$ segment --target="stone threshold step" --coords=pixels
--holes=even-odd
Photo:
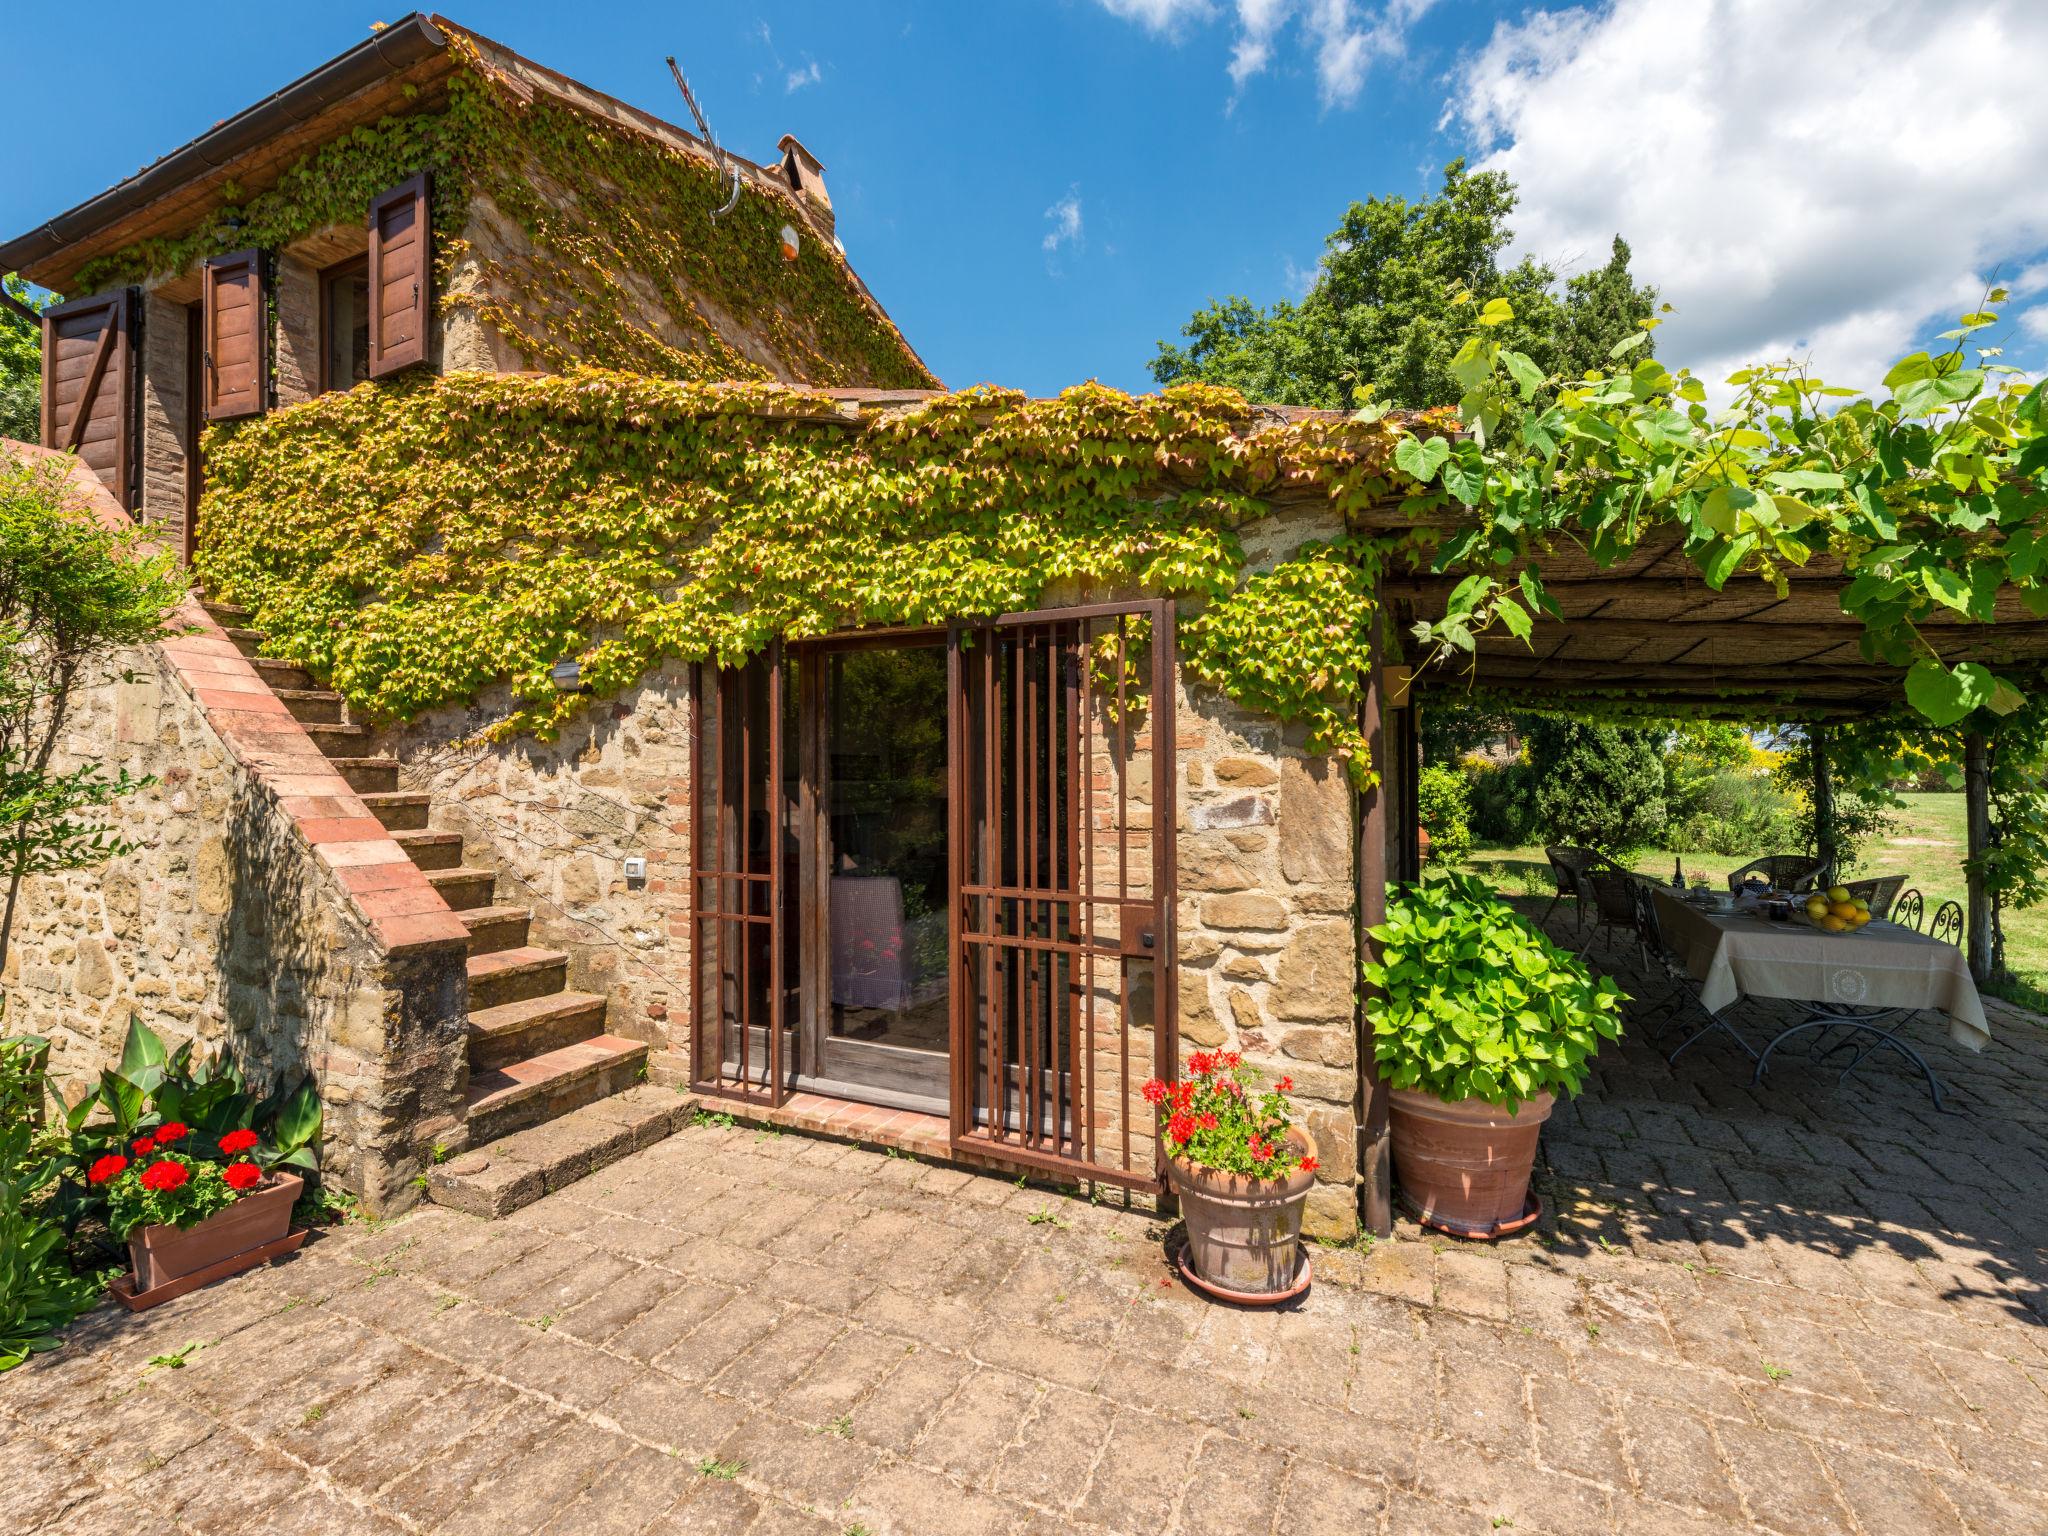
[[[647,1043],[602,1033],[504,1066],[472,1074],[466,1104],[472,1137],[480,1145],[527,1127],[515,1122],[527,1114],[550,1121],[632,1084],[633,1075],[645,1066],[648,1049]]]
[[[428,1170],[427,1194],[434,1202],[479,1217],[498,1219],[663,1138],[692,1122],[697,1102],[693,1096],[651,1083],[635,1085],[541,1125],[509,1135]]]

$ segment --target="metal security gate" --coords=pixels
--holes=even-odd
[[[1019,614],[951,631],[949,653],[950,799],[953,923],[951,1136],[955,1149],[1082,1178],[1144,1189],[1161,1187],[1156,1125],[1140,1090],[1147,1077],[1170,1075],[1177,1030],[1174,919],[1174,609],[1171,602],[1142,602]]]
[[[784,727],[793,702],[786,684],[782,647],[778,644],[764,657],[732,670],[701,663],[693,669],[690,1014],[692,1087],[700,1091],[777,1106],[786,1098],[793,1062],[789,1038],[794,1023],[798,973],[791,924],[785,920],[785,896],[796,855],[791,823],[794,732]]]

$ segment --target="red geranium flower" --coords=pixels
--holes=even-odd
[[[147,1137],[136,1140],[132,1145],[131,1150],[138,1156],[146,1156],[155,1151],[156,1147],[155,1141]]]
[[[1205,1112],[1199,1118],[1199,1123],[1202,1129],[1215,1129],[1218,1124],[1217,1116],[1211,1112]]]
[[[231,1157],[255,1147],[260,1139],[253,1130],[244,1128],[232,1131],[220,1138],[218,1143],[219,1149],[223,1154]]]
[[[1169,1091],[1167,1085],[1162,1080],[1155,1078],[1145,1082],[1141,1091],[1146,1102],[1156,1106],[1164,1101]]]
[[[1270,1144],[1254,1134],[1249,1141],[1249,1149],[1254,1159],[1261,1161],[1269,1159],[1272,1155],[1273,1150]]]
[[[1208,1076],[1216,1069],[1216,1056],[1206,1052],[1197,1052],[1190,1056],[1187,1067],[1197,1076]]]
[[[1184,1143],[1190,1138],[1195,1127],[1194,1122],[1190,1116],[1183,1112],[1172,1116],[1168,1122],[1167,1133],[1169,1139],[1178,1143]]]
[[[1312,1155],[1303,1158],[1298,1166],[1302,1171],[1313,1172],[1319,1167],[1318,1159]]]
[[[1223,1067],[1233,1069],[1240,1065],[1242,1058],[1240,1052],[1226,1052],[1219,1057]]]
[[[104,1184],[120,1174],[128,1165],[128,1159],[118,1154],[108,1154],[98,1159],[89,1167],[88,1174],[89,1182],[95,1185]]]
[[[181,1164],[166,1159],[153,1164],[141,1174],[140,1181],[145,1189],[160,1192],[167,1192],[181,1187],[189,1181],[189,1171]]]
[[[188,1128],[184,1123],[172,1121],[161,1125],[154,1134],[156,1145],[160,1147],[183,1138],[188,1132]]]
[[[228,1165],[223,1171],[223,1178],[230,1188],[239,1193],[249,1190],[262,1181],[262,1170],[252,1163],[243,1161]]]
[[[1276,1090],[1284,1094],[1293,1091],[1294,1084],[1291,1075],[1283,1075],[1275,1084]]]

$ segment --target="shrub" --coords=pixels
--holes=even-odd
[[[1754,857],[1798,844],[1797,806],[1774,786],[1768,775],[1729,769],[1673,787],[1665,845],[1678,853]]]
[[[1465,774],[1456,768],[1434,764],[1423,769],[1418,781],[1419,820],[1431,839],[1432,858],[1446,865],[1460,864],[1471,850],[1472,838],[1468,817],[1469,788]]]
[[[1482,880],[1451,872],[1392,892],[1387,921],[1368,930],[1378,951],[1363,972],[1374,992],[1367,1004],[1376,1058],[1390,1086],[1427,1092],[1449,1101],[1475,1098],[1511,1109],[1543,1092],[1576,1093],[1601,1042],[1619,1038],[1622,993],[1609,976],[1595,980],[1582,961],[1552,943],[1535,924],[1496,897]]]
[[[0,1372],[16,1366],[32,1354],[58,1347],[62,1328],[97,1300],[101,1286],[97,1276],[75,1274],[69,1262],[64,1229],[53,1208],[51,1196],[58,1177],[62,1137],[40,1124],[45,1085],[43,1066],[47,1044],[41,1038],[24,1036],[0,1041]]]
[[[1665,820],[1665,784],[1660,732],[1536,716],[1527,723],[1526,748],[1532,776],[1536,828],[1545,842],[1593,847],[1618,857],[1630,850],[1653,844],[1663,831]]]
[[[1472,769],[1468,784],[1470,831],[1477,840],[1500,846],[1519,847],[1538,840],[1532,800],[1532,772],[1527,762],[1519,760],[1502,765],[1477,766]]]

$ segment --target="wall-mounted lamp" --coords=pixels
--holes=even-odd
[[[579,662],[572,658],[564,658],[551,666],[549,675],[557,691],[564,693],[573,693],[582,691]]]
[[[787,261],[797,261],[800,249],[799,235],[793,225],[785,224],[780,231],[781,251],[783,258]]]

